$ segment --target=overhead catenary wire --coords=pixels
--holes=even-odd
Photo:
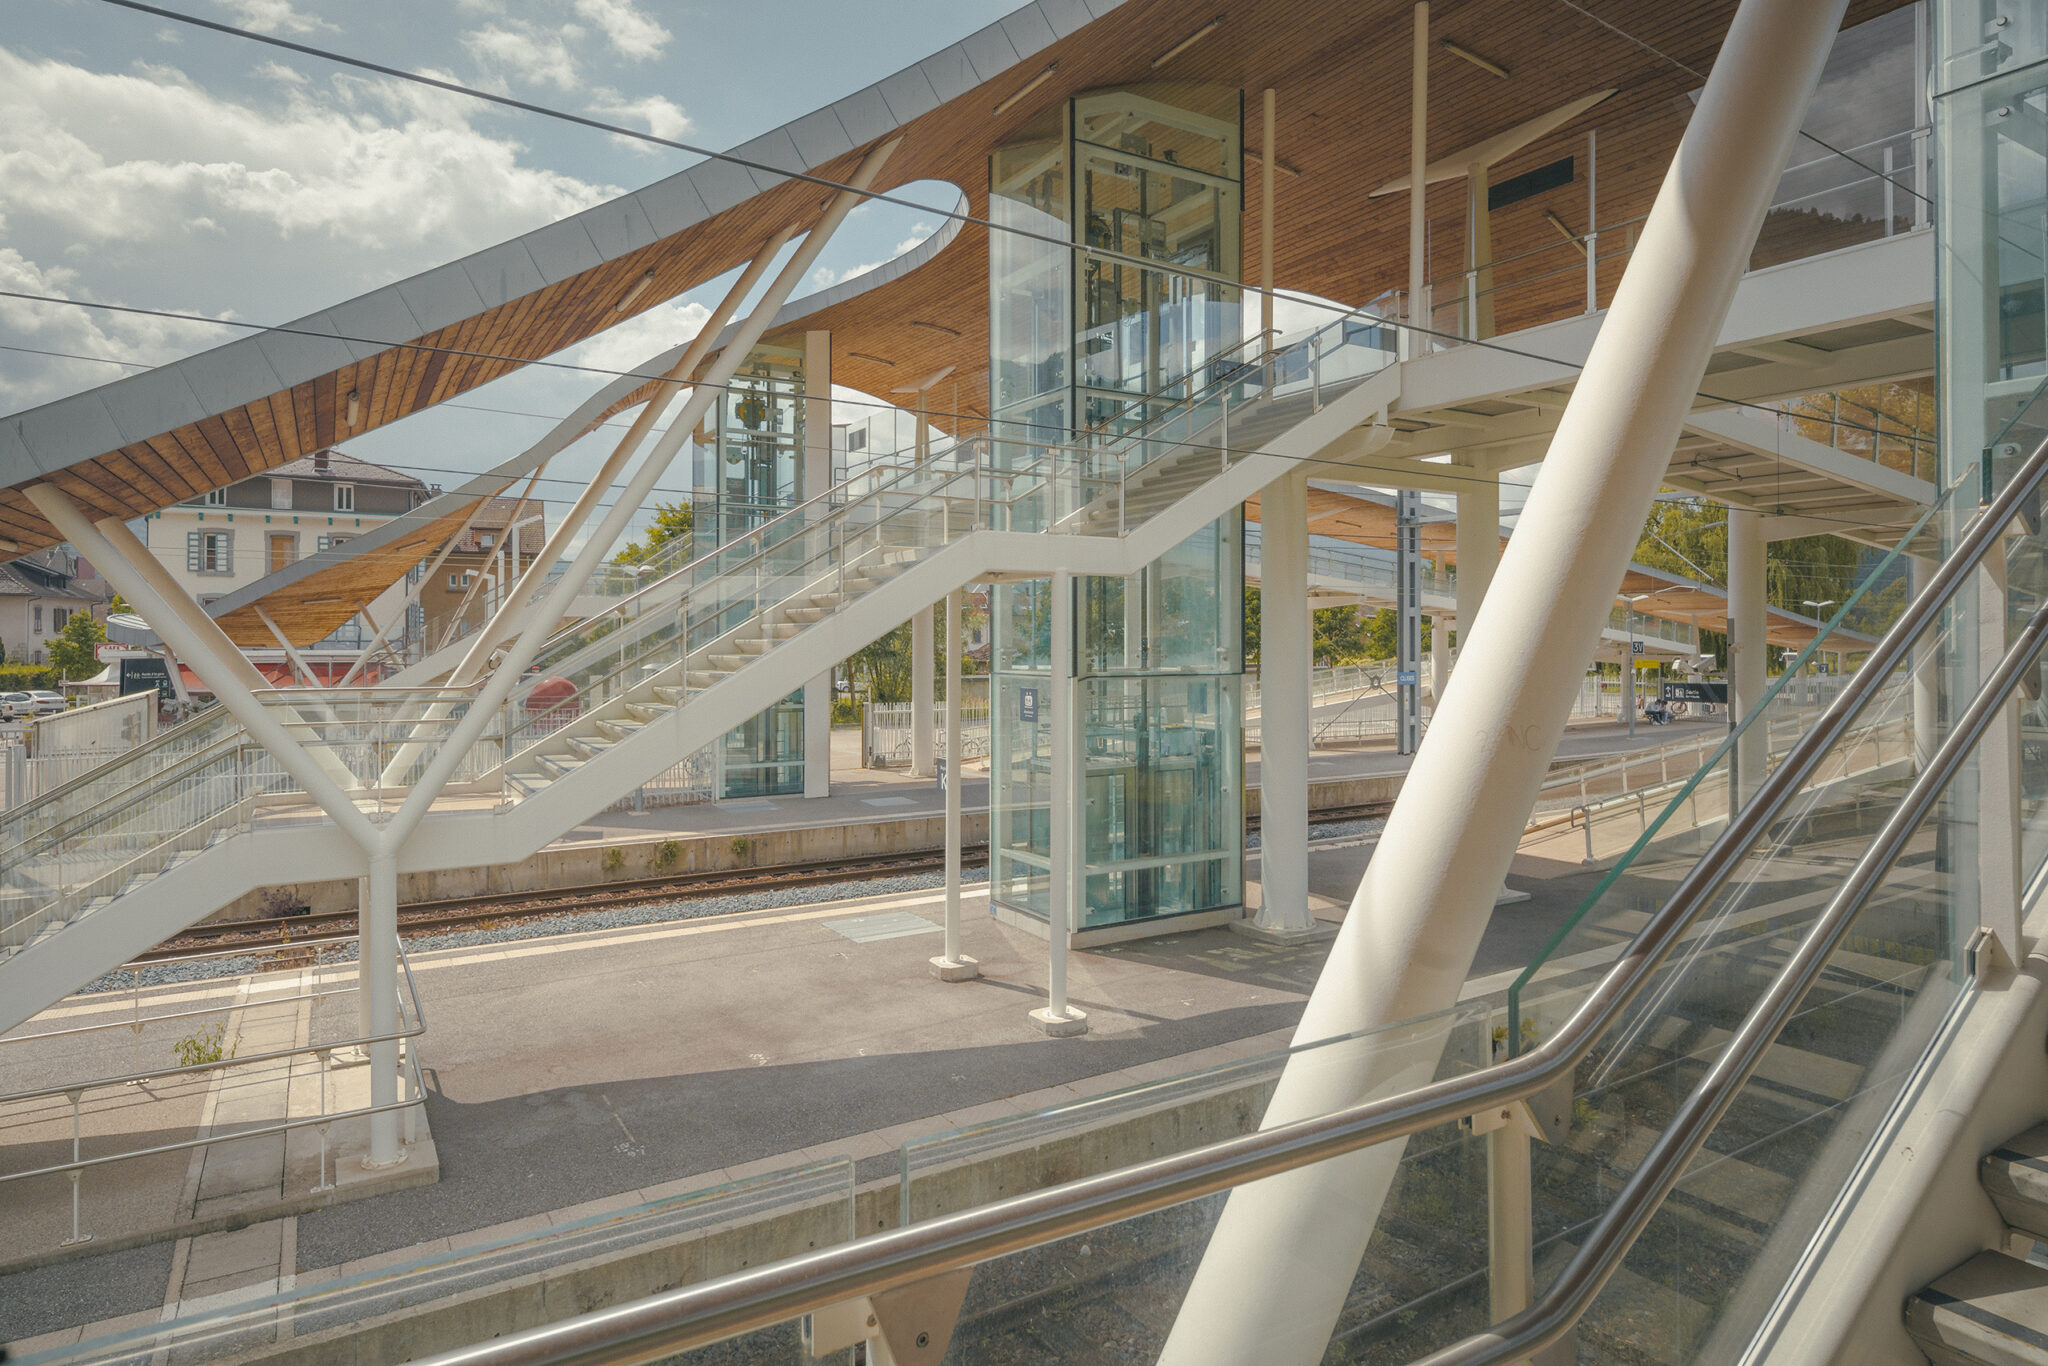
[[[448,93],[739,166],[752,171],[841,191],[852,188],[832,178],[775,166],[588,116],[349,55],[335,50],[262,33],[137,0],[101,0],[118,7],[439,90]],[[969,225],[1019,236],[1078,253],[1130,263],[1153,271],[1242,288],[1241,283],[1167,262],[1134,257],[980,217],[958,209],[944,209],[879,191],[859,190],[865,199],[899,205]],[[309,335],[335,341],[334,333],[308,331],[281,325],[254,324],[193,314],[14,291],[0,291],[0,295],[25,301],[74,306],[277,333]],[[658,381],[664,376],[533,358],[365,338],[347,339],[394,349],[410,349],[511,364]],[[1465,339],[1414,324],[1380,320],[1431,337],[1444,338],[1527,359],[1536,359],[1578,370],[1582,363],[1537,355],[1490,340]],[[1565,5],[1663,60],[1697,77],[1699,72],[1604,19],[1566,0]],[[836,404],[957,421],[970,414],[838,398]],[[1359,310],[1313,297],[1275,291],[1297,305],[1341,316],[1360,316]],[[1841,419],[1803,416],[1799,419],[1914,443],[1916,439]],[[1781,415],[1779,408],[1699,391],[1699,396],[1709,401]],[[12,346],[6,350],[137,367],[141,364]],[[1804,134],[1829,152],[1868,172],[1871,168],[1820,139]],[[1479,481],[1480,477],[1433,470],[1438,479]],[[1349,468],[1340,463],[1307,456],[1303,462]],[[451,402],[445,405],[473,410],[516,413]],[[1854,526],[1866,523],[1845,520],[1840,524]],[[727,391],[740,385],[716,386]]]

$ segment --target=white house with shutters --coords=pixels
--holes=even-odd
[[[192,597],[203,604],[314,553],[349,540],[411,510],[430,495],[429,487],[417,478],[328,448],[256,476],[231,483],[149,515],[140,522],[142,540]],[[403,579],[369,604],[369,615],[379,624],[402,607],[406,586]],[[336,647],[365,642],[368,629],[360,614],[329,639]]]

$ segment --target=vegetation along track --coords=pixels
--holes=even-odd
[[[847,858],[673,874],[654,877],[407,903],[399,908],[399,932],[404,936],[477,928],[484,925],[661,902],[694,900],[764,890],[862,881],[943,871],[944,853],[936,850],[865,858]],[[357,914],[352,911],[203,922],[133,960],[142,963],[202,951],[238,948],[256,950],[354,939]],[[1376,802],[1311,812],[1312,825],[1384,817],[1391,803]],[[963,867],[985,866],[986,847],[963,849]]]

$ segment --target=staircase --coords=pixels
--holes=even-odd
[[[2006,1251],[1983,1251],[1931,1283],[1907,1302],[1905,1314],[1909,1333],[1935,1366],[2027,1366],[2048,1362],[2048,1268],[2038,1251],[2025,1259]],[[1979,1180],[2010,1228],[2025,1239],[2048,1244],[2048,1123],[2043,1123],[1999,1146],[1980,1160]]]
[[[1262,386],[1241,373],[1201,385],[1142,431],[1069,448],[974,439],[905,472],[832,491],[557,636],[471,751],[400,860],[404,872],[508,862],[526,857],[957,588],[992,575],[1133,574],[1398,398],[1398,372],[1371,332],[1343,338],[1343,323],[1299,347],[1360,351],[1346,380]],[[280,867],[305,880],[359,875],[360,855],[264,751],[224,714],[210,713],[0,822],[0,1032],[278,875]],[[349,786],[363,810],[388,812],[473,691],[373,689],[350,691],[279,690],[264,700]],[[393,754],[423,754],[394,775]]]

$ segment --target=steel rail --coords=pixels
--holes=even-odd
[[[1928,584],[1825,712],[1686,875],[1559,1032],[1532,1050],[1482,1071],[1054,1187],[450,1352],[431,1359],[430,1366],[611,1366],[654,1362],[677,1352],[1149,1213],[1528,1098],[1571,1073],[1616,1017],[1636,998],[1712,896],[1729,880],[1857,716],[2003,534],[2048,470],[2048,441],[2042,442],[1993,501],[1980,510]]]
[[[1797,948],[1702,1079],[1690,1093],[1557,1279],[1528,1309],[1486,1331],[1430,1355],[1415,1366],[1477,1366],[1522,1359],[1562,1339],[1584,1315],[1747,1082],[1820,975],[1861,909],[1882,882],[2048,641],[2048,605],[2037,608],[2015,642]]]

